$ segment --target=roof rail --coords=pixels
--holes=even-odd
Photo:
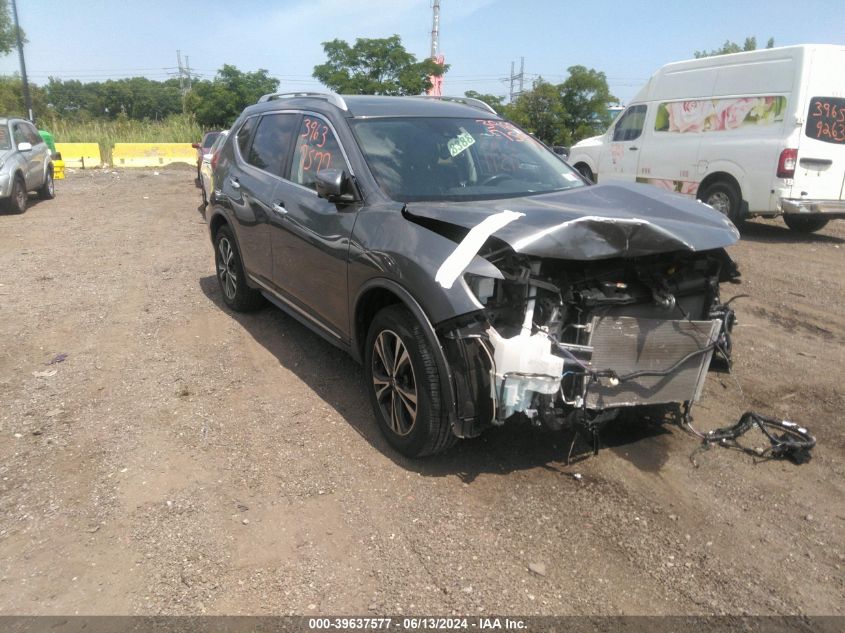
[[[263,95],[259,100],[258,103],[274,100],[304,97],[321,98],[344,111],[348,110],[347,104],[341,96],[335,93],[323,92],[289,92],[285,93],[272,93]]]
[[[423,95],[412,95],[417,98],[425,98],[460,103],[478,109],[484,110],[490,113],[498,115],[498,114],[494,108],[485,102],[479,99],[469,97],[447,96]]]

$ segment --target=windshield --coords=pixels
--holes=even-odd
[[[7,125],[2,125],[0,128],[0,150],[6,150],[11,148],[11,142],[10,138],[9,129]]]
[[[562,190],[586,185],[576,172],[540,143],[511,124],[500,120],[408,117],[353,120],[352,125],[366,159],[377,181],[386,194],[398,201],[447,200],[459,201],[514,197]]]

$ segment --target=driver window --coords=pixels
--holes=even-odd
[[[337,140],[325,121],[317,117],[305,115],[302,120],[299,133],[296,139],[296,147],[291,164],[290,180],[305,187],[316,189],[315,182],[317,171],[325,169],[337,169],[344,170],[346,166]]]
[[[15,124],[13,127],[13,136],[15,147],[17,147],[20,143],[25,142],[30,142],[25,133],[21,124]]]
[[[641,134],[645,123],[646,105],[636,105],[628,108],[618,121],[614,130],[613,137],[613,142],[626,141],[631,141],[637,139]]]

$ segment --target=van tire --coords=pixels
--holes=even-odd
[[[737,187],[730,183],[725,181],[718,181],[709,186],[703,191],[699,193],[698,199],[714,208],[725,215],[733,222],[735,226],[739,227],[742,223],[741,202],[741,195]]]
[[[783,216],[785,224],[792,230],[801,233],[813,233],[823,228],[828,224],[829,218],[817,215],[809,215],[807,216],[791,214]]]
[[[583,163],[579,163],[574,167],[582,176],[586,178],[591,182],[595,183],[595,177],[590,167]]]

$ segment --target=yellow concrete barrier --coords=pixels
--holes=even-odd
[[[100,166],[102,162],[98,143],[56,143],[56,151],[62,154],[62,158],[66,167],[79,168],[92,168]]]
[[[114,167],[151,167],[164,165],[177,162],[196,164],[196,150],[188,143],[115,143],[112,152],[112,163]]]

